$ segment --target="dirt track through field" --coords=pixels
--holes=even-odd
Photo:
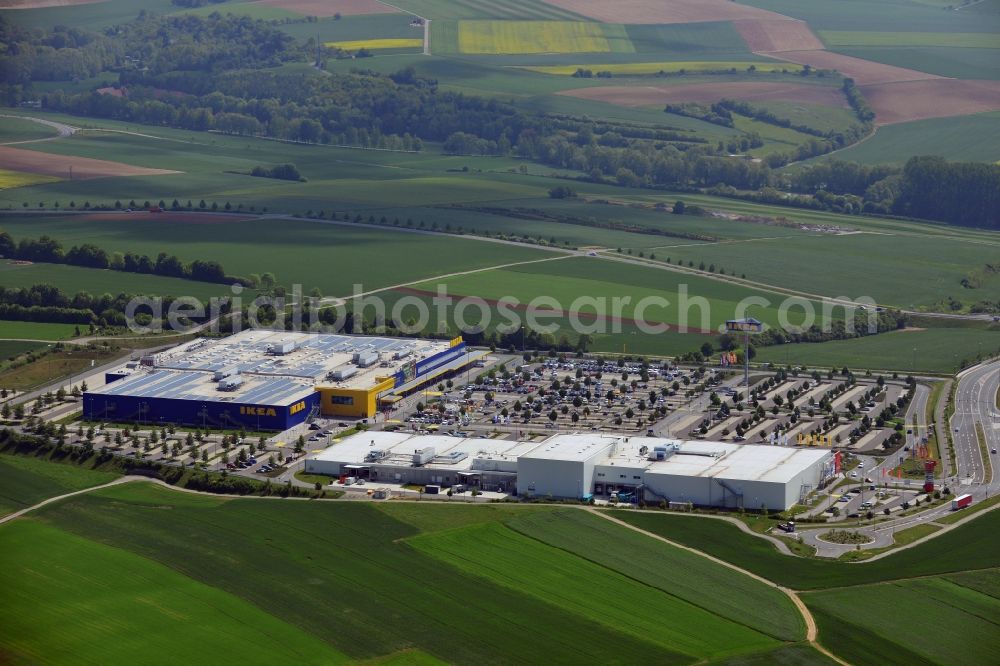
[[[121,176],[143,176],[166,175],[180,172],[172,170],[147,168],[109,161],[82,157],[52,154],[0,145],[0,165],[9,170],[53,176],[77,180]]]
[[[704,558],[724,567],[731,569],[778,590],[788,596],[800,614],[806,627],[806,640],[817,650],[838,663],[847,666],[849,665],[817,642],[818,630],[816,623],[810,611],[795,591],[777,584],[770,580],[727,561],[691,547],[684,545],[638,527],[615,517],[606,512],[587,507],[587,510],[592,514],[653,539]]]
[[[386,13],[397,13],[398,10],[375,0],[258,0],[257,4],[261,4],[298,13],[309,16],[314,16],[322,18],[331,17],[337,14],[344,16]]]
[[[650,106],[676,102],[691,102],[714,103],[724,98],[748,101],[785,101],[848,108],[846,99],[838,88],[805,84],[762,81],[758,82],[732,82],[655,86],[613,86],[586,88],[563,91],[558,94],[630,107]]]

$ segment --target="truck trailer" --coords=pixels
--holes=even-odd
[[[952,510],[958,510],[970,506],[972,502],[972,495],[968,494],[964,494],[956,497],[952,500],[952,504],[951,506]]]

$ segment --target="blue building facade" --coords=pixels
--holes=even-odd
[[[319,404],[319,393],[313,392],[288,404],[248,404],[235,401],[199,400],[91,393],[83,395],[83,417],[88,420],[136,423],[143,425],[182,425],[203,428],[214,428],[243,429],[257,431],[274,430],[279,431],[288,429],[305,421]]]

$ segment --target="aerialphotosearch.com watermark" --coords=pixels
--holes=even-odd
[[[836,328],[849,335],[878,333],[878,307],[872,298],[807,299],[796,295],[773,299],[760,295],[748,296],[734,303],[692,294],[686,284],[679,284],[675,292],[636,297],[580,295],[567,302],[553,295],[539,295],[526,302],[512,295],[491,299],[475,296],[449,294],[447,285],[442,283],[433,291],[408,288],[366,292],[362,284],[355,284],[351,297],[326,298],[303,295],[302,285],[294,284],[291,290],[259,294],[248,300],[241,285],[232,285],[230,296],[212,297],[207,304],[192,296],[167,299],[139,295],[129,302],[124,313],[130,332],[141,334],[239,331],[247,329],[276,329],[303,332],[339,333],[362,330],[364,322],[405,334],[496,331],[506,335],[523,329],[541,334],[607,335],[633,331],[652,335],[670,332],[708,334],[725,333],[725,320],[753,317],[767,320],[789,335],[815,331],[828,334]]]

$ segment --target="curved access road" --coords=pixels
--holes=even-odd
[[[56,140],[70,136],[80,130],[80,128],[51,120],[42,118],[7,114],[0,114],[0,118],[13,118],[31,121],[48,126],[56,130],[57,134],[53,136],[36,139],[32,139],[2,143],[1,145],[16,145]]]

